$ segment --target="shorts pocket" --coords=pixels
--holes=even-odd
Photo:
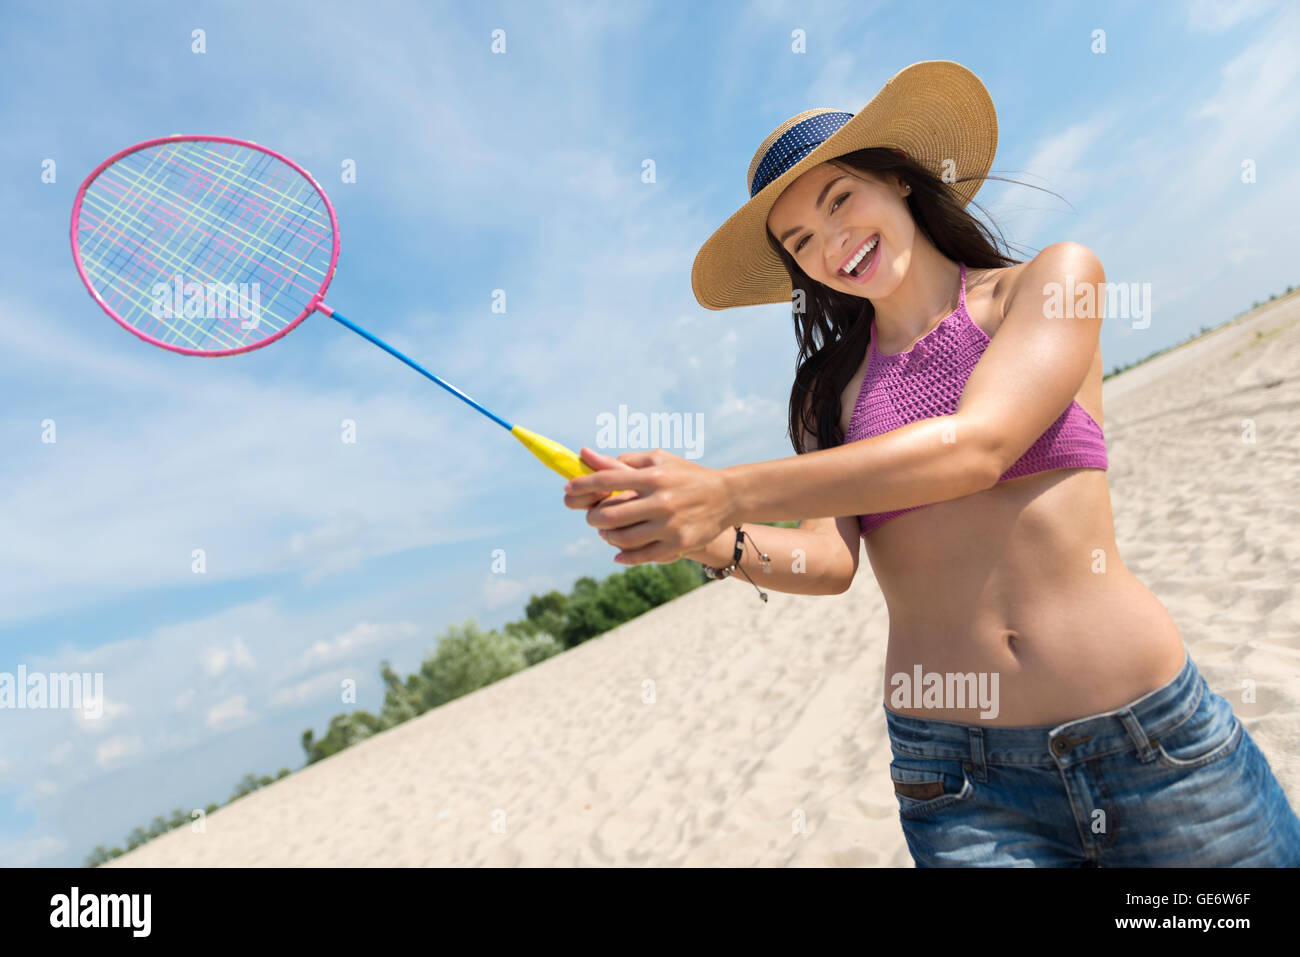
[[[890,765],[890,774],[901,818],[907,819],[936,813],[969,799],[974,794],[974,786],[964,771],[962,762],[950,759],[907,758],[893,760]]]
[[[1158,763],[1168,768],[1187,769],[1202,767],[1222,759],[1233,753],[1242,740],[1244,727],[1228,701],[1206,689],[1199,705],[1184,722],[1152,739]]]

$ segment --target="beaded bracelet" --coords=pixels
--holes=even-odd
[[[767,594],[759,589],[740,564],[743,554],[745,535],[741,523],[734,526],[737,534],[732,562],[728,565],[717,569],[701,563],[706,576],[715,580],[725,579],[738,570],[754,585],[762,601],[767,602]],[[760,565],[765,572],[770,572],[770,556],[761,551],[755,542],[754,547],[758,552]]]

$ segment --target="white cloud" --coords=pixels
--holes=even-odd
[[[1219,33],[1241,24],[1265,11],[1275,8],[1277,4],[1271,0],[1195,0],[1187,9],[1188,27],[1193,33]]]
[[[292,683],[289,677],[326,663],[355,658],[367,674],[373,673],[378,650],[417,637],[421,629],[412,621],[379,622],[354,615],[357,625],[339,632],[331,624],[342,612],[331,606],[304,613],[284,613],[273,600],[264,599],[231,607],[203,618],[156,627],[145,637],[89,649],[64,648],[31,666],[49,672],[70,670],[74,661],[95,660],[103,667],[114,696],[104,700],[104,718],[97,722],[77,719],[84,731],[107,732],[93,752],[94,768],[110,770],[129,758],[155,758],[171,750],[194,746],[229,728],[259,719],[249,702],[271,700],[278,706],[308,703],[314,698],[338,697],[340,679],[357,675],[339,670]],[[66,736],[66,726],[41,720],[44,712],[22,712],[28,725],[19,733],[27,743],[24,762],[6,767],[0,777],[32,781],[53,765],[61,770],[56,782],[65,791],[93,779],[95,772],[73,757],[77,750]],[[295,728],[275,730],[293,739]],[[324,633],[331,637],[313,641],[313,636]]]
[[[73,709],[72,716],[82,731],[94,734],[101,734],[107,731],[119,718],[131,714],[133,710],[129,704],[122,700],[104,695],[100,707],[101,714],[97,717],[87,717],[84,708]]]
[[[241,693],[230,697],[209,708],[206,718],[206,724],[209,729],[216,729],[225,725],[245,720],[252,717],[251,713],[246,709],[247,695]]]
[[[506,574],[494,574],[490,573],[484,576],[480,594],[481,598],[479,604],[485,609],[492,609],[519,604],[531,594],[550,590],[550,583],[540,576],[532,576],[522,579]]]
[[[158,744],[158,753],[165,753],[169,751],[184,750],[194,746],[201,740],[200,735],[192,732],[166,731]]]
[[[118,735],[100,744],[95,751],[95,762],[102,769],[107,769],[121,762],[125,759],[140,754],[142,750],[142,742],[139,736],[129,735]]]
[[[1218,70],[1218,82],[1210,96],[1184,107],[1182,127],[1157,138],[1146,138],[1127,158],[1142,167],[1148,187],[1139,235],[1160,236],[1160,256],[1143,255],[1159,265],[1151,278],[1164,310],[1154,317],[1153,328],[1163,328],[1178,313],[1169,306],[1193,304],[1206,322],[1217,322],[1245,306],[1262,291],[1282,291],[1266,285],[1278,274],[1273,261],[1277,250],[1294,247],[1293,224],[1300,215],[1300,196],[1291,184],[1289,163],[1300,131],[1300,114],[1288,105],[1300,101],[1300,71],[1294,51],[1300,48],[1300,7],[1289,3],[1266,21],[1258,22],[1250,40]],[[1221,240],[1225,255],[1204,257],[1205,237],[1211,233]],[[1242,183],[1242,162],[1249,159],[1256,163],[1257,183]],[[1181,335],[1196,328],[1191,322]]]
[[[861,56],[859,52],[847,50],[818,57],[820,68],[808,89],[806,100],[810,108],[831,108],[855,114],[866,105],[888,77],[882,76],[879,84],[873,87],[868,82],[864,82]],[[784,116],[770,125],[774,128],[788,117]],[[752,148],[757,150],[760,140],[754,143]]]
[[[147,643],[137,638],[129,638],[87,648],[73,648],[67,646],[48,657],[39,657],[40,669],[50,674],[57,671],[87,673],[108,672],[138,661],[147,653]]]
[[[1042,189],[1056,193],[1077,210],[1098,177],[1096,159],[1100,143],[1117,121],[1117,115],[1100,113],[1053,132],[1035,146],[1026,160],[1011,173],[998,172],[1005,164],[996,161],[993,173],[1029,184],[989,182],[1001,187],[990,202],[988,197],[977,194],[975,199],[987,208],[989,217],[1011,238],[1020,243],[1029,243],[1045,222],[1071,213],[1071,207]]]
[[[329,638],[315,641],[299,658],[299,666],[309,668],[334,661],[398,640],[416,635],[420,630],[416,623],[407,621],[374,623],[363,620],[346,631]]]
[[[593,527],[589,535],[585,535],[571,541],[563,547],[563,551],[566,556],[572,556],[593,551],[598,541],[597,534]]]
[[[342,684],[345,679],[356,679],[356,674],[346,671],[337,670],[316,675],[276,690],[269,699],[273,707],[296,706],[317,699],[329,697],[337,702],[341,702]]]
[[[1257,38],[1221,68],[1219,86],[1209,98],[1187,110],[1192,121],[1212,121],[1209,129],[1204,122],[1194,122],[1192,126],[1198,146],[1186,170],[1173,169],[1174,188],[1196,191],[1192,195],[1217,195],[1241,187],[1242,160],[1257,160],[1276,143],[1294,142],[1298,125],[1296,111],[1286,106],[1300,101],[1300,60],[1296,52],[1300,47],[1300,7],[1290,4]],[[1261,177],[1278,178],[1291,172],[1265,169],[1258,172]]]
[[[67,842],[61,838],[45,835],[32,835],[22,837],[14,841],[0,842],[0,861],[11,867],[29,867],[40,866],[52,857],[65,849]]]
[[[206,646],[200,654],[200,662],[204,672],[211,677],[219,676],[229,667],[234,667],[251,672],[257,669],[251,653],[240,636],[236,636],[229,648],[218,645]]]

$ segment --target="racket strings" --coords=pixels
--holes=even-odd
[[[111,221],[101,221],[104,237],[117,247],[107,265],[117,273],[110,285],[121,295],[133,294],[135,310],[130,319],[138,319],[146,306],[153,305],[143,293],[152,280],[179,274],[186,280],[238,285],[253,280],[259,256],[271,275],[267,277],[273,286],[271,301],[266,305],[274,327],[285,322],[273,306],[285,282],[298,285],[273,265],[289,265],[263,242],[250,242],[248,235],[240,235],[219,218],[222,214],[233,221],[234,208],[221,209],[209,203],[185,211],[164,207],[163,201],[174,204],[185,197],[159,195],[174,191],[155,187],[141,190],[141,184],[119,176],[119,189],[112,186],[116,171],[109,170],[105,179],[105,189],[118,200]],[[174,309],[170,331],[195,345],[199,344],[186,331],[205,331],[180,309]],[[233,324],[217,310],[211,318],[226,327],[225,345],[234,344]],[[145,240],[166,237],[168,228],[177,232],[174,242],[150,243]],[[131,216],[152,218],[153,223],[132,223],[123,221]],[[238,268],[245,259],[253,267],[241,273]],[[206,177],[194,176],[192,182],[202,184]],[[220,191],[210,189],[209,196],[220,198]]]
[[[315,185],[295,168],[267,152],[242,145],[202,140],[175,140],[130,152],[105,168],[85,189],[80,205],[77,244],[88,281],[121,322],[161,344],[210,353],[245,348],[278,334],[308,311],[327,282],[336,244],[329,208]]]
[[[291,270],[296,266],[275,253],[279,250],[248,228],[264,222],[269,229],[284,225],[283,216],[268,215],[268,205],[285,206],[279,199],[270,205],[247,182],[237,183],[252,202],[246,202],[208,174],[220,172],[201,162],[212,156],[200,157],[201,171],[176,161],[167,151],[159,151],[164,160],[175,164],[179,172],[189,177],[181,195],[150,178],[151,187],[142,192],[143,202],[131,202],[142,184],[123,180],[126,190],[109,188],[120,200],[126,200],[129,213],[149,215],[156,223],[179,230],[189,221],[193,228],[179,237],[183,253],[186,241],[199,240],[192,250],[195,256],[179,256],[164,245],[161,258],[166,269],[198,271],[198,278],[216,282],[242,283],[252,280],[258,260],[253,254],[258,254],[271,275],[282,282],[274,290],[273,297],[283,290],[283,284],[296,285],[309,296],[315,290],[295,283],[293,277],[274,268],[273,263]],[[263,178],[271,162],[271,157],[264,154],[255,172]],[[142,260],[147,259],[150,250],[138,246],[132,251]],[[243,257],[252,267],[242,274],[237,271]],[[253,182],[253,186],[273,187],[269,181]],[[240,223],[240,217],[251,218],[252,224]],[[115,238],[121,237],[124,231],[116,227]],[[197,204],[192,193],[199,192]],[[127,279],[138,277],[129,273]]]
[[[231,251],[238,251],[238,247],[221,241],[221,235],[235,243],[242,243],[265,255],[268,261],[287,266],[287,262],[277,256],[279,250],[245,227],[235,217],[224,222],[211,207],[197,206],[188,211],[194,225],[212,228],[216,233],[207,239],[214,239]],[[173,224],[183,222],[183,218],[177,216],[176,205],[186,201],[186,197],[169,196],[161,203],[154,195],[144,194],[138,211],[160,222],[171,220]],[[120,171],[111,168],[105,172],[105,189],[129,203],[133,198],[130,191],[137,187],[137,183],[128,183]],[[248,210],[255,216],[263,216],[269,225],[284,224],[283,218],[260,209],[252,209],[239,201],[239,197],[232,197],[231,202]],[[211,195],[216,197],[221,186],[211,187]],[[201,181],[204,177],[200,174],[193,176],[193,181]],[[324,270],[314,270],[322,278]],[[163,192],[173,192],[163,187]]]

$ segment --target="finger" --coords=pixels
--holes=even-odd
[[[567,494],[564,497],[564,503],[568,508],[585,510],[595,506],[603,498],[608,497],[601,493],[593,493],[579,496]]]
[[[636,468],[610,468],[571,478],[565,486],[565,495],[581,495],[599,492],[603,494],[614,491],[629,490],[648,493],[652,490],[658,479],[658,473]]]
[[[632,500],[637,497],[636,493],[629,491],[621,491],[616,495],[611,495],[599,492],[586,495],[566,495],[564,499],[565,505],[570,508],[586,510],[593,508],[598,504],[605,504]]]
[[[615,469],[630,470],[632,467],[612,457],[583,446],[579,451],[580,458],[588,467],[599,471]],[[565,507],[576,509],[588,509],[608,495],[611,490],[599,490],[582,494],[575,494],[570,490],[570,486],[566,484]]]
[[[626,469],[630,467],[612,457],[596,451],[584,445],[580,450],[579,455],[582,462],[588,467],[597,471],[611,469]],[[607,493],[598,491],[579,495],[565,494],[565,503],[566,507],[577,509],[588,509],[605,497]]]
[[[607,543],[625,551],[649,545],[665,537],[663,521],[647,521],[615,528],[599,528],[598,532]]]
[[[682,551],[680,547],[661,541],[656,541],[638,548],[628,549],[619,552],[615,557],[615,561],[620,564],[635,565],[650,563],[670,564],[680,559]]]
[[[662,450],[654,450],[652,451],[622,453],[617,460],[633,468],[643,468],[660,464],[663,456]]]
[[[617,529],[648,521],[660,521],[667,518],[660,503],[634,495],[627,497],[611,497],[598,503],[587,511],[587,523],[599,529]]]
[[[628,468],[632,467],[617,459],[584,446],[580,450],[579,455],[581,460],[593,469],[600,470],[612,468]]]

